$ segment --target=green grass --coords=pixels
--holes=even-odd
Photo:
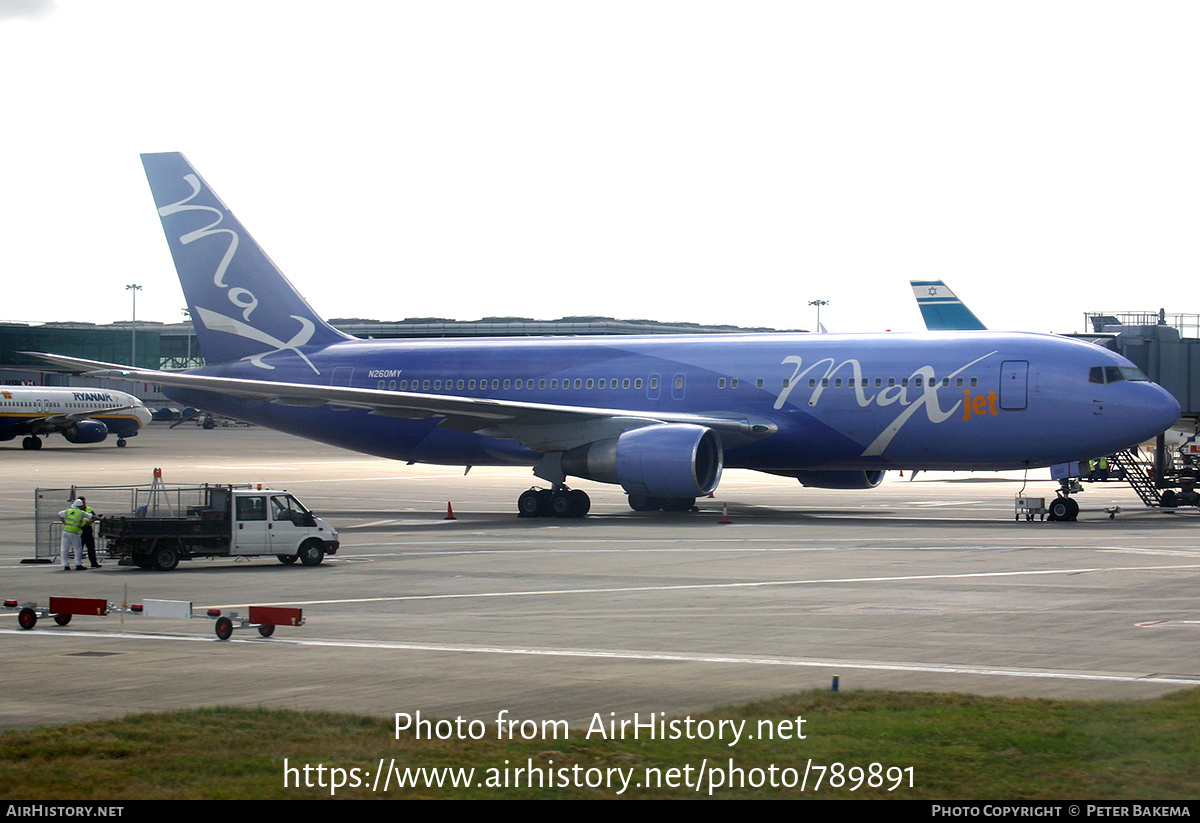
[[[807,790],[770,786],[714,789],[716,797],[884,797],[938,799],[1186,799],[1200,796],[1200,688],[1145,702],[1080,702],[987,698],[953,694],[813,692],[715,710],[694,719],[746,721],[745,730],[753,734],[760,722],[804,719],[805,740],[744,740],[732,747],[721,741],[584,738],[586,728],[571,729],[569,739],[497,740],[493,723],[482,740],[418,740],[407,732],[396,738],[394,720],[327,713],[221,707],[9,732],[0,735],[0,796],[13,799],[66,800],[289,798],[330,798],[328,770],[324,786],[294,787],[304,771],[296,771],[292,787],[284,787],[284,762],[294,769],[310,765],[310,780],[317,782],[316,766],[358,769],[367,786],[338,788],[336,797],[506,797],[573,798],[617,796],[614,788],[578,786],[512,787],[512,770],[530,761],[544,769],[581,770],[549,773],[552,781],[619,769],[643,782],[648,769],[690,769],[693,781],[700,763],[727,768],[730,758],[748,781],[772,766],[804,773],[806,764],[910,768],[899,786],[830,787],[828,771],[815,792],[816,771],[810,771]],[[380,759],[399,768],[436,767],[475,768],[473,783],[486,781],[508,762],[509,785],[370,790]],[[627,790],[630,797],[705,797],[708,789],[641,787]]]

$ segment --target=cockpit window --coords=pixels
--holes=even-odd
[[[1089,369],[1089,382],[1100,384],[1105,384],[1119,382],[1124,380],[1133,381],[1148,381],[1147,376],[1135,367],[1113,366],[1100,366]]]

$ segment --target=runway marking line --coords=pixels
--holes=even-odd
[[[1106,568],[1094,567],[1054,570],[1038,570],[897,576],[889,577],[825,578],[751,582],[679,584],[652,586],[630,586],[595,588],[412,595],[318,600],[297,600],[255,604],[271,606],[299,606],[353,604],[359,603],[550,596],[725,589],[854,583],[897,582],[932,580],[966,580],[1008,577],[1020,577],[1140,571],[1167,571],[1200,569],[1199,563],[1183,565],[1123,567]],[[244,607],[248,604],[225,604],[211,607],[226,609]]]
[[[965,675],[1177,685],[1195,685],[1200,682],[1200,676],[1071,672],[1059,670],[1018,669],[844,660],[799,659],[776,657],[759,657],[638,651],[620,651],[553,649],[445,644],[398,643],[340,640],[233,638],[223,642],[211,637],[143,634],[116,632],[67,632],[51,631],[35,636],[66,638],[78,641],[84,638],[154,640],[306,647],[347,648],[386,651],[440,652],[639,661],[778,666],[791,667]],[[33,635],[18,629],[0,630],[0,634]]]

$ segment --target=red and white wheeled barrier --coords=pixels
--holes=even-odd
[[[52,617],[58,626],[67,626],[74,615],[83,615],[105,617],[112,613],[131,614],[154,618],[189,619],[196,617],[191,601],[181,601],[149,599],[126,607],[101,598],[61,597],[50,596],[48,607],[39,608],[36,602],[21,603],[16,600],[4,600],[4,608],[18,610],[18,625],[25,630],[32,630],[40,617]],[[236,610],[223,615],[220,609],[208,609],[203,616],[215,620],[215,633],[219,640],[228,640],[235,629],[256,626],[260,635],[265,638],[272,636],[276,626],[300,626],[305,624],[301,608],[291,607],[249,606],[249,615],[241,618]]]

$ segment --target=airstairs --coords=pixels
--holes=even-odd
[[[1108,456],[1108,463],[1122,472],[1126,481],[1130,484],[1142,501],[1148,507],[1157,508],[1163,506],[1163,494],[1147,473],[1143,464],[1137,457],[1135,453],[1127,450],[1118,452]]]

